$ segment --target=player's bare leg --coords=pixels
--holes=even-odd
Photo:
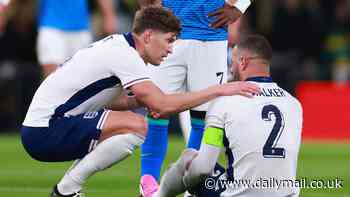
[[[110,111],[103,127],[99,142],[95,149],[85,156],[79,163],[66,173],[66,174],[58,184],[56,190],[58,190],[61,196],[75,194],[79,196],[78,194],[86,180],[95,173],[103,170],[117,163],[132,154],[133,150],[138,146],[143,143],[147,130],[147,125],[144,117],[129,111],[124,112]]]

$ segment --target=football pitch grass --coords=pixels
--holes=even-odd
[[[0,137],[0,197],[45,197],[49,196],[52,186],[56,184],[65,171],[70,165],[70,163],[43,163],[35,161],[28,156],[24,151],[21,144],[19,136],[15,134],[7,135],[2,134]],[[343,188],[334,189],[302,189],[301,197],[350,197],[350,143],[326,143],[308,142],[302,144],[298,166],[298,179],[307,178],[308,182],[314,179],[327,181],[337,179],[342,180]],[[133,155],[119,164],[105,171],[98,173],[89,180],[84,191],[88,197],[113,197],[129,197],[138,196],[138,185],[140,168],[139,149]],[[176,160],[184,146],[183,139],[179,136],[170,136],[168,152],[165,166]]]

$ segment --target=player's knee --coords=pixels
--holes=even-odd
[[[110,132],[113,135],[127,133],[135,133],[141,136],[145,137],[147,132],[147,123],[144,117],[138,114],[131,112],[119,112],[112,111],[109,115],[107,120],[104,126],[103,130],[107,133],[106,136],[111,136]]]
[[[132,134],[128,134],[130,135],[127,135],[126,141],[129,146],[129,150],[132,152],[135,148],[141,145],[144,141],[145,137],[143,136],[136,135]]]
[[[143,144],[145,137],[139,135],[133,134],[124,134],[126,135],[122,135],[121,139],[122,139],[118,144],[120,152],[125,155],[125,157],[132,154],[136,148],[137,148]]]
[[[198,155],[198,151],[197,151],[194,149],[186,149],[182,154],[182,159],[185,166],[186,171],[185,176],[189,175],[187,174],[189,173],[199,181],[203,180],[212,174],[213,169],[208,165],[204,165],[195,160],[195,159]]]
[[[186,160],[191,161],[198,155],[198,151],[194,149],[190,148],[185,149],[182,153],[181,157],[182,157]]]
[[[194,158],[198,155],[198,151],[194,149],[185,149],[182,153],[180,157],[180,160],[179,161],[181,165],[182,165],[184,169],[188,169],[192,162]]]
[[[145,138],[142,136],[135,134],[125,134],[121,135],[113,136],[112,139],[115,139],[116,144],[119,148],[122,152],[123,151],[128,154],[133,154],[131,153],[135,150],[134,149],[141,145],[144,141]]]

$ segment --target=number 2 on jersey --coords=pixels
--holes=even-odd
[[[267,105],[263,107],[262,112],[262,119],[265,121],[273,121],[272,119],[272,115],[276,116],[275,117],[275,122],[272,129],[270,134],[263,148],[263,156],[266,158],[285,158],[285,150],[284,148],[276,147],[277,141],[278,143],[279,138],[283,131],[284,127],[284,121],[283,116],[280,110],[274,105]]]

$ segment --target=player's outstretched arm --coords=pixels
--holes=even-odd
[[[260,91],[259,87],[254,84],[247,82],[233,82],[220,85],[212,86],[206,89],[200,91],[174,94],[165,95],[156,85],[149,81],[145,81],[136,84],[131,87],[131,89],[137,100],[140,103],[161,115],[170,115],[168,114],[184,111],[190,108],[200,105],[220,96],[243,95],[241,96],[251,97],[252,94],[259,93]]]
[[[222,148],[224,147],[223,142],[224,134],[224,130],[220,128],[212,127],[207,127],[205,130],[202,143],[197,157],[193,159],[187,170],[184,175],[183,181],[185,186],[187,190],[190,190],[206,178],[211,175],[214,169],[220,154]]]

